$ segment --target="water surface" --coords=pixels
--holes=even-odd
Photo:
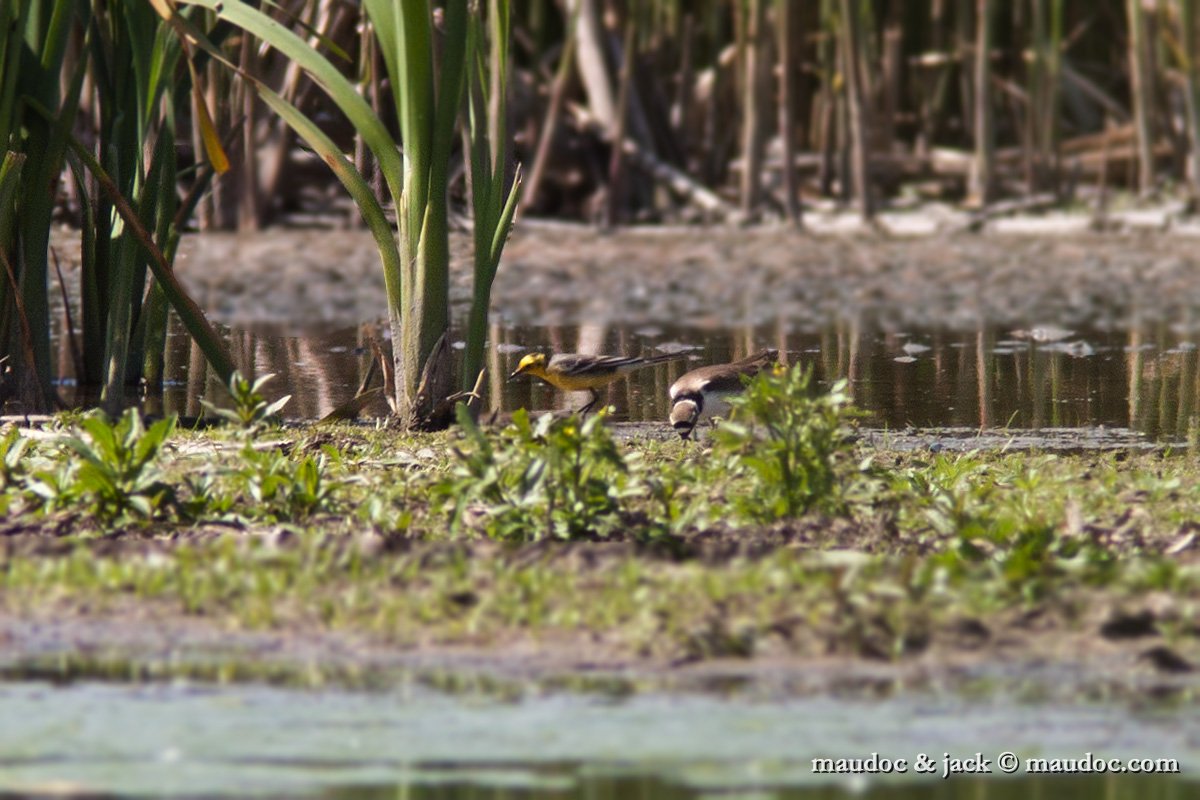
[[[531,350],[649,355],[676,353],[682,360],[642,370],[608,388],[601,398],[616,408],[616,420],[666,421],[669,385],[685,371],[705,364],[725,362],[770,346],[781,351],[789,362],[810,365],[823,385],[846,377],[857,403],[868,412],[867,426],[900,431],[908,426],[1025,429],[1105,427],[1135,431],[1160,440],[1181,440],[1191,435],[1200,409],[1200,353],[1191,335],[1164,325],[1130,331],[1070,330],[1044,326],[1015,330],[885,332],[866,325],[845,324],[818,331],[798,332],[775,327],[714,328],[578,326],[493,328],[488,358],[487,407],[500,411],[580,408],[587,400],[586,393],[563,394],[535,380],[505,381],[522,354]],[[354,395],[374,358],[372,341],[383,342],[378,327],[362,326],[288,337],[268,328],[227,331],[238,367],[258,374],[277,373],[272,393],[294,395],[285,413],[292,418],[317,419]],[[222,394],[197,351],[180,331],[171,340],[166,393],[150,407],[191,416],[202,414],[201,397],[219,400]],[[366,415],[385,415],[387,408],[381,401],[365,410]]]
[[[185,683],[130,685],[83,682],[60,685],[31,681],[0,684],[0,788],[9,792],[50,792],[128,796],[291,796],[457,798],[677,798],[724,797],[1018,798],[1038,795],[1068,798],[1194,797],[1200,786],[1186,781],[1200,769],[1200,718],[1184,710],[1091,705],[1028,704],[1011,697],[968,699],[914,693],[878,701],[825,697],[785,699],[642,694],[623,696],[532,691],[519,699],[447,694],[416,683],[389,692],[305,691],[250,685],[220,686]],[[1030,757],[1176,759],[1180,775],[1029,775],[1022,765],[1012,777],[999,774],[994,759],[1009,751],[1025,762]],[[869,758],[872,754],[891,759],[928,755],[937,767],[931,775],[815,775],[812,758]],[[982,752],[996,774],[939,776],[943,756],[965,758]]]

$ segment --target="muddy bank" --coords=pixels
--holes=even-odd
[[[692,599],[698,615],[671,622],[658,634],[638,631],[654,611],[598,626],[510,622],[462,626],[458,621],[506,601],[504,584],[516,584],[519,602],[554,617],[556,601],[525,589],[556,580],[559,592],[581,592],[583,603],[610,604],[621,575],[634,568],[647,588],[688,573],[698,588],[724,572],[787,569],[779,555],[815,556],[835,573],[853,574],[874,552],[912,559],[941,548],[926,537],[899,536],[885,521],[812,518],[753,530],[714,527],[670,541],[547,541],[515,547],[487,540],[438,541],[382,537],[330,519],[319,559],[340,564],[361,556],[373,565],[397,564],[395,575],[420,574],[436,584],[449,575],[458,575],[432,591],[394,578],[364,582],[348,573],[329,590],[347,594],[367,585],[377,605],[394,593],[415,592],[414,607],[431,616],[402,631],[378,629],[367,620],[333,628],[317,611],[327,601],[288,591],[271,598],[271,623],[250,622],[223,599],[190,608],[186,597],[143,593],[137,571],[178,570],[208,553],[254,572],[267,560],[285,560],[307,546],[283,525],[237,531],[225,526],[143,531],[89,540],[11,526],[0,530],[0,553],[8,564],[80,559],[126,565],[91,593],[81,573],[68,591],[0,594],[0,675],[12,679],[155,679],[246,680],[308,686],[384,687],[411,680],[501,691],[543,686],[623,693],[644,690],[879,696],[907,690],[1015,692],[1045,700],[1073,701],[1099,698],[1188,699],[1200,689],[1200,644],[1186,597],[1159,590],[1128,594],[1102,587],[1064,586],[1047,597],[982,613],[965,602],[928,598],[892,617],[888,600],[875,610],[852,589],[834,590],[844,610],[831,612],[816,595],[811,606],[773,600],[775,592],[764,586],[743,597],[712,587]],[[1105,539],[1115,555],[1167,553],[1184,569],[1199,557],[1186,532],[1137,530],[1144,520],[1131,511],[1121,529],[1105,530],[1089,525],[1077,534]],[[265,575],[265,585],[309,585],[310,578]],[[749,612],[762,630],[751,640],[740,639]],[[222,575],[219,564],[202,571]]]
[[[1141,452],[1158,452],[1187,448],[1190,444],[1182,439],[1155,438],[1134,430],[1101,426],[1072,428],[1050,427],[1035,429],[1010,428],[910,427],[900,429],[862,428],[855,440],[868,447],[881,451],[942,453],[985,452],[1029,452],[1078,453],[1112,451]],[[674,441],[675,431],[658,422],[614,422],[609,424],[616,438],[623,441],[640,440]],[[698,441],[707,441],[707,430],[701,429]],[[497,416],[497,423],[506,422],[506,416]]]
[[[1180,666],[1188,662],[1156,634],[1135,631],[1141,617],[1119,617],[1130,631],[1122,634],[1109,618],[1108,636],[1085,630],[1067,631],[1036,616],[981,622],[965,619],[921,656],[896,661],[844,657],[835,653],[822,657],[759,656],[752,659],[719,658],[693,662],[669,662],[629,656],[588,637],[535,638],[522,635],[480,645],[428,643],[400,649],[346,633],[291,629],[262,632],[239,630],[140,604],[112,614],[78,609],[50,609],[31,615],[0,611],[0,676],[4,679],[77,679],[251,681],[301,686],[341,685],[353,688],[390,687],[412,679],[441,687],[523,692],[536,687],[623,693],[639,691],[689,691],[775,696],[834,694],[844,697],[881,697],[904,691],[1013,692],[1045,701],[1072,702],[1088,699],[1188,700],[1200,690],[1200,674]]]
[[[59,430],[28,430],[29,476],[13,475],[0,534],[0,653],[10,673],[113,671],[126,674],[186,672],[210,675],[387,674],[406,669],[497,671],[520,679],[628,675],[652,681],[770,681],[821,692],[853,687],[1070,675],[1073,687],[1120,685],[1138,691],[1191,691],[1200,673],[1200,633],[1190,613],[1200,588],[1194,458],[1150,449],[1129,432],[1050,431],[1054,441],[1031,432],[947,430],[861,433],[854,450],[837,455],[838,496],[802,512],[763,518],[737,501],[742,495],[773,503],[772,489],[701,443],[634,435],[641,425],[616,425],[622,455],[621,503],[599,509],[568,536],[542,496],[479,493],[486,484],[463,466],[485,451],[451,434],[413,437],[366,425],[288,426],[255,440],[233,430],[177,431],[157,460],[157,486],[139,494],[155,513],[120,513],[79,482]],[[523,451],[496,439],[489,462],[504,487],[525,471]],[[46,503],[54,470],[65,492]],[[307,476],[294,471],[298,459],[315,459]]]

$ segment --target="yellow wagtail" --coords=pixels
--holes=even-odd
[[[631,371],[655,364],[687,358],[682,353],[648,357],[629,357],[577,354],[556,354],[548,358],[544,353],[531,353],[523,356],[515,370],[509,377],[510,381],[525,375],[535,377],[563,391],[590,391],[591,400],[578,411],[585,415],[599,399],[597,389],[606,386]]]
[[[729,396],[742,392],[744,388],[743,376],[754,376],[762,369],[775,363],[778,355],[778,350],[767,349],[741,360],[730,363],[706,366],[684,373],[670,388],[671,409],[669,417],[671,423],[683,439],[688,439],[697,424],[702,420],[727,413],[730,407],[726,400]]]

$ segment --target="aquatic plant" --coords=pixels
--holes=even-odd
[[[49,313],[49,236],[55,198],[46,188],[55,184],[64,162],[67,135],[78,108],[81,80],[67,82],[65,95],[59,81],[64,71],[76,4],[61,4],[56,14],[52,0],[32,0],[26,3],[5,3],[0,10],[0,148],[0,269],[0,354],[12,360],[18,385],[9,389],[35,408],[48,408],[52,397]],[[33,112],[34,108],[44,108],[51,117]],[[79,79],[84,70],[76,70]]]
[[[435,37],[433,5],[427,0],[397,4],[391,0],[367,0],[364,5],[392,89],[399,143],[349,79],[319,51],[265,13],[249,5],[208,0],[184,0],[188,4],[209,9],[223,23],[232,24],[280,52],[306,72],[346,116],[378,162],[397,213],[400,241],[368,182],[324,131],[310,118],[252,74],[229,62],[189,18],[170,11],[168,18],[201,43],[208,53],[245,78],[265,102],[322,157],[349,191],[373,235],[382,260],[392,333],[396,414],[408,428],[432,428],[443,424],[437,411],[455,385],[446,338],[449,328],[449,257],[447,197],[456,127],[467,91],[466,137],[469,143],[476,243],[474,298],[468,333],[467,368],[474,371],[481,365],[490,288],[515,211],[518,184],[506,187],[504,123],[507,57],[508,1],[489,0],[486,16],[482,4],[448,3]],[[461,383],[473,387],[477,375],[465,374]]]
[[[49,409],[56,405],[50,354],[50,229],[64,175],[71,177],[81,223],[81,282],[77,316],[66,310],[75,377],[84,385],[101,386],[104,406],[114,414],[122,405],[125,386],[143,375],[152,385],[160,380],[168,306],[174,309],[219,376],[226,377],[233,368],[221,342],[170,269],[181,229],[213,171],[200,169],[188,200],[179,202],[175,125],[176,103],[185,104],[188,88],[202,96],[191,77],[176,68],[182,47],[147,3],[28,0],[0,8],[0,256],[0,358],[12,359],[14,386],[0,386],[0,396],[17,395],[28,409]],[[194,116],[215,163],[224,157],[199,98]],[[76,123],[91,126],[87,135],[77,135]],[[77,341],[70,329],[77,327],[83,332]]]

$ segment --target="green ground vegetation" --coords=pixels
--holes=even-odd
[[[76,610],[120,614],[152,609],[244,628],[343,630],[406,645],[432,642],[486,645],[512,638],[581,636],[616,653],[678,662],[726,656],[841,654],[898,660],[946,643],[978,647],[1012,625],[1125,636],[1158,635],[1182,670],[1196,645],[1200,582],[1195,531],[1200,514],[1200,476],[1193,453],[902,452],[859,445],[854,436],[855,415],[842,387],[818,395],[795,368],[762,377],[746,392],[735,420],[698,443],[651,437],[616,438],[604,413],[582,420],[517,414],[509,425],[480,428],[464,415],[454,432],[414,435],[360,424],[272,428],[262,414],[243,425],[189,431],[171,419],[147,425],[132,410],[113,422],[100,416],[61,416],[43,427],[0,430],[0,609],[15,613]],[[259,407],[245,385],[241,405]]]

